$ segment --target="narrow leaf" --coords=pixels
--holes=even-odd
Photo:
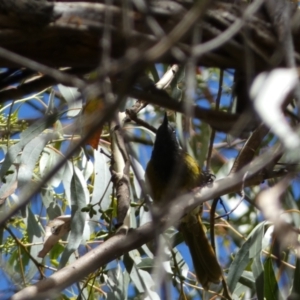
[[[256,231],[255,238],[255,239],[249,250],[249,254],[250,258],[253,258],[252,269],[255,280],[255,281],[257,296],[259,300],[263,300],[264,298],[264,272],[263,265],[261,260],[261,256],[262,244],[264,233],[264,226],[262,226]],[[265,224],[265,222],[262,223]]]
[[[74,171],[73,177],[71,183],[71,201],[72,205],[71,210],[72,210],[71,221],[71,231],[68,239],[68,243],[62,255],[60,263],[60,268],[62,268],[67,262],[70,256],[79,246],[82,240],[84,229],[86,217],[86,213],[82,212],[81,213],[81,209],[87,205],[86,193],[84,187],[84,179],[82,174],[78,168],[74,167]]]
[[[29,242],[32,242],[33,240],[33,236],[40,237],[42,236],[41,228],[35,216],[32,212],[29,206],[28,208],[28,212],[27,225],[27,229],[29,240]]]
[[[71,206],[71,183],[73,176],[73,167],[70,161],[68,161],[65,165],[64,172],[62,177],[62,181],[64,186],[65,196],[68,202],[69,206]]]
[[[60,92],[66,101],[68,105],[68,109],[67,116],[70,117],[74,117],[78,115],[82,108],[82,96],[80,92],[79,93],[78,88],[71,87],[65,86],[61,84],[58,84],[57,86]]]
[[[107,294],[107,300],[126,300],[128,296],[128,288],[130,280],[129,276],[127,272],[122,272],[121,268],[119,263],[118,262],[117,268],[108,271],[108,275],[106,278],[107,285],[108,285],[111,291]]]
[[[239,250],[230,266],[227,278],[227,283],[230,291],[233,292],[235,289],[237,283],[243,272],[250,261],[250,259],[259,254],[253,250],[253,244],[255,244],[260,233],[264,228],[266,222],[262,222],[255,227],[250,234],[248,238]],[[250,255],[250,249],[252,249],[252,250]]]
[[[112,189],[111,185],[109,186],[107,190],[106,189],[110,181],[111,177],[111,175],[109,169],[108,160],[105,156],[105,155],[99,152],[98,150],[94,149],[94,160],[95,158],[94,167],[94,187],[91,202],[93,204],[97,203],[102,199],[101,203],[100,205],[102,210],[106,210],[109,208],[111,201],[110,197]]]
[[[293,285],[291,293],[291,299],[300,299],[300,284],[299,286],[300,278],[300,260],[298,257],[296,261],[296,266],[294,274]]]
[[[269,256],[265,261],[264,266],[264,298],[270,300],[276,300],[278,299],[277,294],[278,296],[278,287],[277,283],[272,264],[272,260]]]
[[[35,123],[28,128],[21,134],[21,138],[19,142],[13,146],[9,148],[7,155],[6,155],[0,171],[0,178],[2,178],[6,173],[12,164],[15,160],[17,156],[26,144],[27,144],[34,138],[43,131],[49,127],[55,122],[56,116],[52,115],[42,120],[40,120]]]
[[[12,195],[15,191],[17,187],[17,169],[13,164],[10,169],[11,172],[12,173],[4,177],[6,182],[0,187],[0,204],[2,204],[8,196]]]
[[[42,155],[39,162],[41,176],[44,176],[48,174],[54,167],[60,163],[63,157],[60,153],[48,147],[46,147],[42,154]],[[58,187],[61,182],[62,178],[64,174],[66,165],[63,165],[59,170],[48,182],[48,184],[52,185],[54,187]]]
[[[52,139],[53,135],[49,133],[50,134],[42,134],[37,137],[33,139],[25,146],[21,156],[21,162],[18,173],[18,187],[21,189],[25,186],[31,182],[34,168],[37,161],[46,144]]]

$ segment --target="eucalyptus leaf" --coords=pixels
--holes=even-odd
[[[236,287],[233,293],[233,299],[237,299],[235,300],[241,299],[240,295],[247,295],[247,292],[249,292],[249,288],[246,286],[240,283],[237,283]]]
[[[16,144],[9,148],[9,149],[6,155],[0,171],[0,178],[3,178],[10,167],[15,161],[16,158],[23,148],[26,145],[34,138],[40,134],[43,131],[49,127],[53,126],[52,125],[55,121],[57,117],[56,115],[52,115],[47,117],[36,122],[25,130],[25,131],[21,133],[20,141]]]
[[[42,237],[38,237],[35,235],[34,235],[32,240],[32,244],[33,244],[30,248],[30,252],[31,256],[35,258],[38,262],[42,261],[42,259],[38,257],[38,253],[39,253],[43,246],[42,243],[43,239]],[[38,271],[36,264],[31,260],[30,260],[28,264],[28,269],[26,273],[26,279],[29,281],[34,278]]]
[[[258,299],[264,300],[264,270],[261,255],[263,236],[264,238],[264,226],[260,226],[256,231],[255,234],[255,238],[249,250],[249,257],[253,259],[252,266],[251,266],[254,278],[255,278],[255,282],[257,295]]]
[[[238,281],[246,267],[249,263],[251,258],[258,256],[260,256],[260,252],[259,247],[253,247],[253,245],[256,245],[257,240],[262,237],[263,230],[266,222],[262,222],[255,227],[249,235],[247,239],[236,254],[234,259],[230,266],[227,278],[227,285],[232,293],[235,289],[236,285]],[[261,244],[261,239],[260,242]],[[250,252],[251,249],[251,254]]]
[[[145,178],[145,171],[139,160],[132,156],[130,156],[130,159],[134,165],[135,170],[136,170],[139,175],[140,178]],[[133,181],[133,187],[135,191],[135,195],[136,195],[138,199],[141,199],[142,195],[143,197],[141,186],[137,178],[137,176],[134,176]]]
[[[32,242],[34,236],[39,237],[39,238],[42,237],[42,233],[40,225],[37,220],[30,207],[28,207],[27,210],[28,210],[27,225],[27,230],[28,234],[29,242]]]
[[[68,109],[67,116],[71,118],[77,116],[80,112],[82,108],[83,104],[82,95],[78,90],[79,89],[74,87],[70,87],[60,84],[57,85],[57,86],[60,92],[66,101],[68,105]]]
[[[86,184],[82,174],[78,168],[74,167],[74,172],[73,177],[71,183],[71,201],[72,205],[71,210],[72,211],[71,218],[71,231],[68,239],[68,243],[62,255],[60,263],[60,268],[62,268],[67,262],[70,256],[79,246],[82,240],[84,229],[86,217],[86,213],[82,212],[81,209],[86,206],[88,199],[86,198],[87,194],[85,190],[86,188]]]
[[[140,263],[136,264],[137,268],[145,270],[151,270],[153,267],[153,258],[148,257],[144,257],[143,259],[142,257]]]
[[[134,250],[127,253],[124,256],[124,264],[126,269],[129,274],[130,278],[134,284],[137,289],[139,293],[148,295],[149,296],[144,299],[160,299],[158,295],[155,291],[153,291],[155,285],[154,284],[153,278],[151,277],[150,273],[139,268],[137,266],[141,264],[142,260],[137,250]]]
[[[71,162],[69,161],[67,161],[66,165],[65,163],[64,173],[62,177],[62,180],[64,188],[65,196],[68,202],[69,206],[71,206],[71,183],[73,176],[73,167]]]
[[[176,265],[177,265],[180,271],[180,274],[186,278],[188,277],[189,267],[186,262],[186,261],[182,255],[178,250],[177,248],[173,248],[173,249],[175,256]],[[173,259],[171,260],[171,264],[172,270],[174,266],[175,268],[175,263]],[[180,282],[178,278],[176,279]]]
[[[56,166],[61,162],[63,158],[62,154],[59,153],[55,150],[49,147],[46,147],[42,154],[42,155],[39,162],[40,172],[41,176],[45,176]],[[65,172],[65,165],[64,164],[48,182],[48,184],[52,185],[54,187],[58,187],[62,180],[63,176]]]
[[[122,272],[121,268],[119,262],[116,268],[108,271],[106,279],[106,281],[111,291],[107,293],[107,299],[110,300],[126,300],[128,296],[128,288],[130,280],[129,276],[127,272]]]
[[[8,197],[14,193],[17,187],[17,181],[18,171],[16,167],[17,166],[12,165],[9,170],[10,172],[11,173],[6,176],[5,177],[5,183],[1,185],[0,190],[0,204],[2,204],[5,200]]]
[[[265,262],[264,265],[264,298],[270,300],[277,300],[278,298],[278,284],[274,272],[272,264],[272,260],[271,257],[268,257]]]
[[[239,281],[242,285],[246,286],[251,289],[254,289],[255,285],[255,280],[252,272],[248,271],[246,271],[244,270],[239,280]]]
[[[57,203],[53,201],[48,207],[47,209],[47,213],[48,217],[50,220],[54,219],[59,216],[62,215],[62,211],[61,206],[57,204]]]
[[[100,206],[102,210],[106,210],[109,208],[111,201],[110,197],[112,190],[112,184],[109,184],[111,179],[111,174],[109,168],[109,159],[103,154],[98,151],[99,150],[94,149],[94,177],[94,187],[92,195],[91,203],[93,204],[97,203],[101,200]],[[98,220],[101,215],[97,215]]]
[[[298,257],[296,260],[295,270],[294,274],[293,285],[291,293],[291,299],[300,299],[300,284],[299,286],[300,278],[300,260]]]
[[[25,146],[21,155],[21,163],[18,172],[18,186],[21,190],[20,194],[21,192],[22,194],[22,188],[31,182],[33,174],[33,171],[41,153],[43,150],[46,144],[52,139],[53,135],[50,133],[46,134],[42,134],[38,136],[33,139]]]

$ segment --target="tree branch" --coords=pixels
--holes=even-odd
[[[83,278],[100,267],[117,258],[129,251],[139,247],[153,239],[157,231],[161,233],[167,228],[177,223],[180,218],[185,214],[206,201],[228,193],[237,192],[245,183],[245,186],[262,181],[262,176],[253,177],[266,167],[281,150],[279,146],[275,146],[257,158],[252,162],[236,173],[202,188],[196,193],[189,193],[177,198],[172,203],[171,207],[168,203],[168,207],[160,209],[161,214],[160,217],[161,222],[148,223],[137,229],[130,230],[127,235],[115,235],[71,264],[60,270],[48,278],[24,289],[14,295],[10,300],[44,299],[49,296],[64,289]],[[248,174],[246,182],[244,182],[244,173]]]
[[[241,68],[245,59],[244,46],[241,42],[242,33],[240,29],[242,25],[251,33],[251,47],[254,53],[253,61],[258,69],[265,69],[268,65],[268,61],[264,61],[274,50],[276,39],[264,14],[253,14],[262,0],[259,0],[249,6],[245,5],[237,6],[233,4],[219,3],[208,8],[205,4],[199,11],[191,10],[192,3],[188,2],[168,1],[168,5],[164,5],[158,1],[149,1],[149,9],[153,17],[164,33],[163,40],[153,34],[145,19],[147,15],[135,7],[127,11],[125,16],[120,2],[116,2],[114,6],[110,6],[100,3],[78,2],[53,2],[53,9],[54,18],[51,23],[41,26],[26,26],[18,27],[11,25],[14,16],[0,11],[0,46],[22,56],[33,59],[40,63],[50,67],[68,66],[75,67],[94,67],[98,64],[102,49],[99,41],[102,37],[104,28],[105,13],[109,10],[112,16],[111,33],[111,57],[115,59],[123,58],[128,49],[138,49],[140,54],[149,61],[168,63],[179,63],[180,58],[174,54],[173,46],[177,47],[185,57],[191,55],[190,38],[191,30],[187,29],[199,23],[203,28],[201,44],[195,45],[192,52],[198,55],[202,55],[197,61],[197,65],[202,65],[223,68]],[[10,60],[7,56],[0,58],[1,67],[23,66],[22,61]],[[296,12],[293,24],[294,36],[298,36],[300,29],[296,21],[299,17]],[[124,32],[123,24],[125,19],[132,24],[131,32]],[[300,50],[299,42],[295,39],[295,51]],[[24,20],[30,19],[25,11],[22,16]],[[245,19],[242,11],[246,11],[246,19]],[[218,38],[221,34],[223,38]],[[264,53],[263,58],[260,53]]]

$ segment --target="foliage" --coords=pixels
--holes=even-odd
[[[114,37],[109,28],[111,15],[107,12],[104,29],[101,27],[103,53],[99,65],[80,69],[47,69],[24,60],[22,64],[12,61],[27,68],[2,68],[0,75],[2,105],[0,109],[1,154],[0,219],[2,290],[3,297],[15,299],[121,299],[268,299],[298,299],[300,291],[297,284],[299,277],[299,190],[297,178],[300,140],[297,130],[297,75],[293,69],[278,69],[282,59],[265,73],[256,77],[265,68],[253,67],[254,76],[249,78],[233,67],[218,69],[220,62],[227,64],[227,54],[208,52],[209,63],[186,56],[181,39],[172,41],[168,54],[182,63],[172,64],[158,58],[153,61],[143,53],[143,44],[136,58],[129,42],[125,52],[113,58]],[[152,205],[144,185],[144,170],[150,157],[156,129],[161,123],[165,110],[175,126],[181,146],[195,158],[203,168],[216,176],[215,183],[203,187],[181,203],[177,197],[170,206],[158,209]],[[190,256],[176,225],[183,214],[203,202],[204,209],[203,218],[224,274],[224,281],[218,285],[213,283],[206,292],[197,282]],[[190,9],[190,3],[184,3],[185,13],[190,13],[190,19],[198,11],[194,24],[182,23],[192,28],[193,34],[182,40],[192,47],[198,41],[200,21],[205,31],[203,43],[207,42],[207,22],[212,18],[206,5],[199,1]],[[151,32],[162,36],[161,25],[172,38],[172,31],[164,21],[164,17],[135,6],[136,19],[143,12]],[[222,44],[233,57],[242,36],[233,37]],[[40,287],[44,279],[45,286],[40,290],[29,289],[36,285]],[[199,5],[208,14],[203,21]],[[76,22],[70,19],[79,28],[86,20]],[[46,88],[48,76],[55,80]],[[241,98],[240,88],[244,89],[247,96]],[[256,53],[252,54],[257,61],[262,58]],[[247,63],[243,73],[250,72]],[[230,28],[231,23],[220,22]]]

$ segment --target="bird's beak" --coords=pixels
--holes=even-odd
[[[164,114],[164,119],[162,124],[163,124],[164,127],[168,127],[168,120],[167,113]]]

